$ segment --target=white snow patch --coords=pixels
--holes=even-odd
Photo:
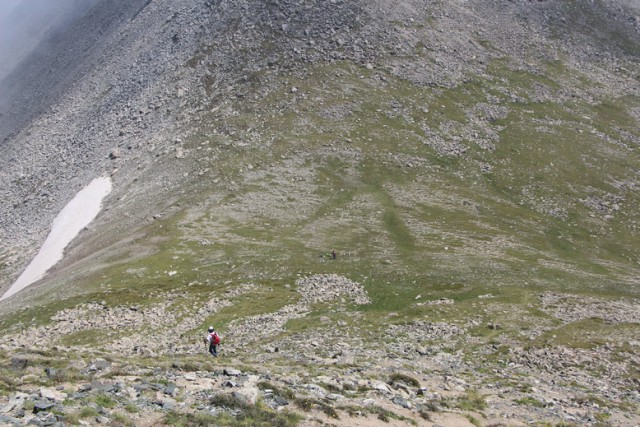
[[[104,197],[112,190],[112,183],[110,177],[101,177],[93,180],[90,184],[80,191],[76,195],[60,212],[53,222],[51,230],[37,255],[4,295],[0,299],[4,300],[42,278],[49,269],[62,259],[64,250],[77,234],[93,220],[101,210]]]

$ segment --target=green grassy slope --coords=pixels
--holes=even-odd
[[[81,278],[74,286],[110,304],[151,304],[168,291],[180,293],[175,306],[188,307],[212,291],[221,293],[247,281],[261,285],[259,304],[254,297],[239,298],[231,308],[216,315],[215,322],[224,326],[235,318],[273,311],[295,299],[288,287],[300,274],[337,273],[364,283],[374,303],[360,308],[371,328],[388,321],[386,314],[395,311],[397,323],[422,318],[462,321],[477,314],[477,296],[492,293],[494,302],[511,308],[514,329],[531,316],[546,316],[537,309],[536,296],[546,290],[615,298],[636,298],[640,243],[635,231],[638,219],[638,123],[629,110],[639,103],[637,98],[605,96],[590,100],[563,96],[567,84],[589,93],[592,82],[557,63],[543,64],[548,71],[542,75],[514,69],[505,60],[488,63],[486,74],[469,76],[467,82],[454,88],[417,87],[382,70],[372,70],[346,62],[311,67],[303,74],[284,78],[266,74],[256,78],[255,91],[269,89],[262,97],[228,103],[238,114],[220,120],[214,113],[187,144],[194,162],[185,188],[175,194],[179,212],[142,227],[128,252],[115,254],[108,267]],[[413,303],[419,295],[422,299],[452,298],[457,308],[442,311]],[[53,310],[78,300],[72,299],[35,309],[45,322]],[[5,318],[2,325],[14,324],[17,318]],[[337,260],[329,259],[330,250],[337,250]],[[33,309],[20,318],[33,318]],[[318,307],[320,315],[331,307]]]

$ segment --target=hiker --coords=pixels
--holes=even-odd
[[[212,325],[208,328],[208,332],[203,341],[208,345],[208,351],[212,356],[217,357],[217,349],[220,342],[220,338],[218,334],[214,329]]]
[[[336,251],[334,250],[332,250],[331,254],[333,259],[335,260],[337,257]]]

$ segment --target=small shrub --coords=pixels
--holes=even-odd
[[[216,425],[216,417],[209,414],[199,413],[194,414],[188,413],[183,414],[174,412],[168,412],[163,421],[164,424],[176,427],[204,427]]]
[[[112,379],[114,378],[126,376],[130,374],[130,372],[131,371],[127,370],[127,367],[119,366],[118,367],[114,367],[107,372],[102,375],[102,378],[107,379]]]
[[[80,420],[80,418],[78,414],[74,413],[70,414],[65,414],[62,418],[64,421],[65,425],[78,425]]]
[[[362,416],[365,411],[361,407],[350,405],[344,405],[346,406],[341,406],[337,409],[339,409],[348,413],[347,414],[351,417]]]
[[[389,384],[390,384],[394,382],[400,382],[413,387],[419,387],[420,385],[419,381],[416,379],[408,375],[400,373],[394,373],[390,375]]]
[[[247,404],[236,399],[229,395],[218,395],[213,398],[211,403],[217,406],[235,409],[236,415],[225,413],[217,415],[204,414],[200,413],[196,414],[181,414],[173,412],[166,414],[164,421],[167,425],[183,427],[218,426],[232,426],[236,427],[263,426],[286,427],[294,427],[302,418],[300,415],[286,411],[276,412],[266,407],[260,402],[255,405]]]
[[[421,405],[421,410],[425,412],[440,412],[441,410],[441,406],[435,401],[430,401]]]
[[[54,384],[71,383],[79,380],[83,377],[77,370],[63,369],[59,369],[61,370],[56,370],[54,374],[48,377],[48,383]]]
[[[334,384],[322,382],[323,383],[317,384],[319,385],[327,390],[328,390],[335,393],[340,392],[343,390],[338,386]]]
[[[296,396],[294,392],[287,388],[281,388],[274,385],[268,382],[258,382],[257,387],[261,390],[265,390],[269,389],[273,391],[273,394],[284,398],[290,400],[294,400]]]
[[[303,398],[299,398],[295,400],[295,402],[296,406],[303,410],[305,412],[310,412],[313,407],[315,401],[313,399]]]
[[[477,427],[481,427],[481,424],[479,420],[472,416],[467,414],[466,417],[469,421],[472,424]]]
[[[368,387],[363,385],[359,385],[357,388],[357,392],[362,393],[362,394],[366,393],[372,389]]]
[[[611,413],[603,412],[599,412],[595,414],[594,413],[594,417],[598,422],[602,423],[605,423],[610,419],[611,415]]]
[[[127,412],[132,413],[138,413],[139,411],[139,409],[135,404],[129,403],[124,408]]]
[[[473,411],[477,411],[482,410],[487,408],[487,404],[484,396],[480,394],[478,390],[474,389],[470,389],[466,391],[464,396],[458,398],[455,403],[455,406],[463,410]]]
[[[96,417],[98,416],[98,412],[95,408],[88,406],[86,406],[81,409],[80,414],[79,413],[80,418],[85,418]]]
[[[517,403],[521,405],[530,406],[541,408],[545,406],[544,402],[541,401],[529,396],[522,398],[515,401]]]
[[[424,419],[427,421],[432,422],[433,420],[430,413],[424,409],[420,409],[419,411],[419,415]]]
[[[306,398],[297,398],[294,402],[296,406],[303,410],[303,411],[307,412],[313,409],[317,409],[323,412],[331,418],[337,419],[339,418],[338,414],[333,407],[327,404],[316,399]]]
[[[395,413],[378,406],[370,406],[372,407],[367,407],[367,411],[371,413],[376,414],[381,421],[387,422],[391,419],[393,419],[401,421],[408,422],[415,425],[415,421],[411,419]]]
[[[191,372],[196,372],[202,370],[203,367],[201,363],[191,362],[185,362],[180,365],[180,369],[184,371]]]
[[[342,386],[344,391],[356,391],[357,389],[356,385],[355,385],[351,383],[344,383]]]
[[[110,396],[105,394],[99,394],[94,397],[94,401],[96,404],[105,408],[112,408],[116,406],[117,405],[117,401]]]
[[[210,404],[219,407],[244,410],[250,405],[236,398],[229,394],[219,394],[214,396],[210,400]]]
[[[17,383],[15,379],[12,374],[12,372],[7,369],[0,369],[0,390],[16,391]]]
[[[112,419],[116,422],[121,424],[127,427],[134,427],[134,423],[129,417],[122,413],[117,412],[112,414]]]

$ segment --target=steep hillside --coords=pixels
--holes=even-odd
[[[124,9],[104,0],[60,34],[49,57],[33,57],[14,73],[4,103],[21,107],[3,115],[3,156],[0,160],[0,289],[6,290],[37,251],[56,213],[91,179],[107,173],[115,185],[99,217],[73,241],[64,258],[44,279],[0,304],[1,357],[8,367],[0,374],[1,400],[10,423],[29,419],[146,424],[257,423],[362,425],[374,423],[473,425],[637,425],[639,421],[640,243],[640,7],[633,1],[367,1],[211,0],[128,2]],[[211,323],[225,336],[220,359],[206,358],[200,336]],[[51,68],[45,80],[29,72]]]

